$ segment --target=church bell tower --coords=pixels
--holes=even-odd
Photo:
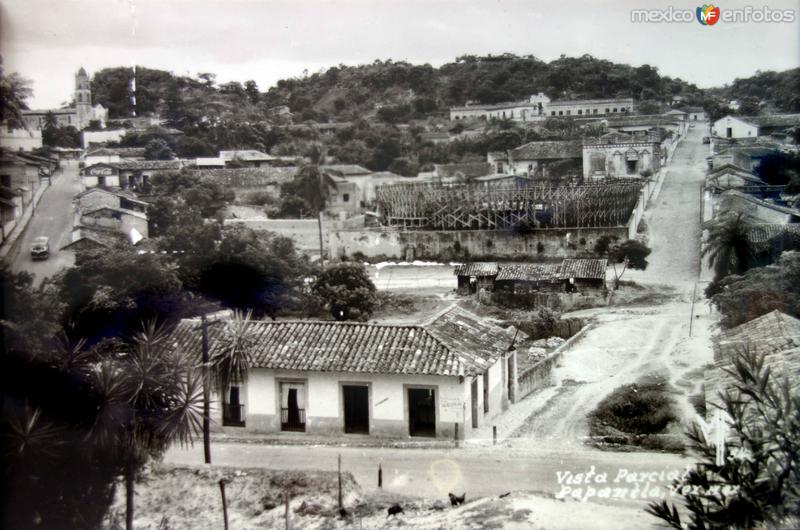
[[[75,77],[75,101],[77,120],[76,129],[81,130],[88,126],[91,119],[92,112],[91,91],[89,77],[82,66]]]

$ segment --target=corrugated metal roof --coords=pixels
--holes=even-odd
[[[456,266],[454,271],[454,275],[459,276],[496,276],[499,271],[499,267],[497,263],[491,262],[476,262],[474,263],[467,263]]]
[[[252,367],[306,371],[407,374],[455,376],[480,374],[506,351],[512,340],[511,334],[498,326],[487,323],[468,312],[454,306],[421,325],[396,325],[371,323],[303,321],[253,321],[252,326],[255,341],[251,363]],[[199,354],[201,345],[198,319],[185,319],[180,322],[173,334],[175,346],[185,351]],[[220,324],[209,326],[209,348],[212,355],[223,344],[225,321]]]
[[[607,263],[607,259],[564,259],[561,266],[561,273],[564,278],[589,279],[605,279]]]

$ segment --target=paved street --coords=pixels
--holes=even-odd
[[[8,256],[14,272],[26,271],[35,274],[34,284],[39,286],[44,278],[49,277],[74,264],[74,254],[69,251],[61,251],[60,247],[70,242],[73,219],[72,199],[80,190],[77,161],[62,161],[62,173],[53,178],[53,184],[44,194],[25,230],[16,245],[13,255]],[[45,235],[50,241],[50,256],[48,260],[32,262],[30,255],[30,248],[34,238]]]

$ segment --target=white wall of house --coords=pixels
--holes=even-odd
[[[737,138],[758,137],[758,129],[756,126],[746,122],[736,117],[730,116],[726,116],[714,122],[711,133],[715,136],[725,138]]]
[[[87,148],[92,144],[102,144],[108,142],[117,142],[124,136],[127,131],[126,129],[108,129],[110,130],[94,131],[82,131],[82,142],[84,147]]]
[[[90,188],[99,186],[99,177],[91,175],[82,175],[81,178],[81,182],[84,188]],[[119,175],[109,175],[104,177],[105,181],[104,186],[107,187],[119,187]]]
[[[247,413],[246,430],[257,432],[280,432],[280,382],[304,382],[303,402],[306,418],[306,432],[314,434],[343,434],[344,428],[343,397],[342,384],[367,384],[369,389],[370,434],[378,436],[407,437],[409,433],[408,387],[430,387],[435,389],[437,433],[438,437],[452,437],[457,423],[460,436],[469,436],[472,430],[470,392],[471,377],[464,378],[440,376],[291,371],[256,368],[251,370],[240,394]],[[505,359],[499,359],[489,370],[489,413],[483,413],[483,376],[478,376],[478,397],[479,427],[486,425],[507,407],[506,382],[504,372]],[[221,422],[221,411],[217,420]]]
[[[0,130],[0,147],[12,151],[31,151],[42,147],[42,139],[41,130],[9,129],[3,126]]]
[[[84,163],[85,167],[88,167],[98,163],[115,163],[121,161],[121,157],[117,154],[113,155],[88,155],[84,157]]]

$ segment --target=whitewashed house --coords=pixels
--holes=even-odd
[[[216,398],[216,421],[224,427],[262,433],[297,432],[324,435],[357,434],[396,438],[420,437],[453,439],[473,436],[476,430],[504,411],[516,395],[516,354],[513,350],[515,333],[485,322],[479,317],[453,305],[419,325],[324,321],[257,321],[252,323],[254,346],[247,380],[224,391],[221,402]],[[175,347],[193,355],[201,356],[200,319],[187,319],[180,322],[172,336]],[[224,344],[226,320],[208,325],[210,355]]]

